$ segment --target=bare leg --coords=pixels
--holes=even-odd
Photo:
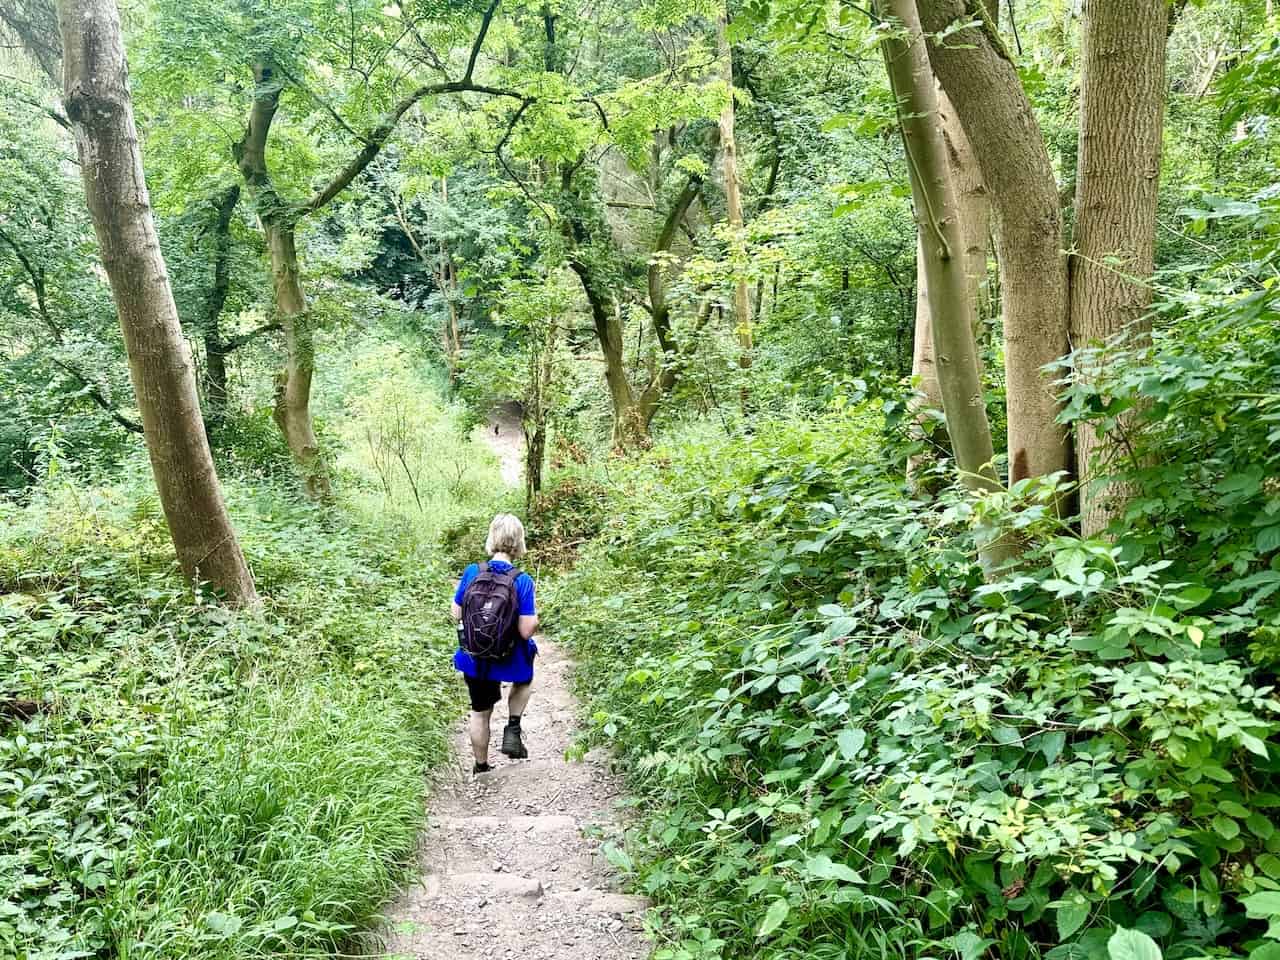
[[[513,685],[508,697],[509,714],[515,716],[522,715],[532,694],[532,682],[527,684]]]
[[[490,737],[490,724],[492,709],[481,712],[473,711],[470,715],[468,731],[475,761],[482,764],[487,763]]]

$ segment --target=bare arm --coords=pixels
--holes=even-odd
[[[452,619],[456,622],[460,622],[462,617],[462,610],[459,604],[451,602],[450,612]]]
[[[521,615],[518,620],[518,630],[521,637],[526,640],[530,639],[536,631],[539,620],[538,616],[536,615]]]

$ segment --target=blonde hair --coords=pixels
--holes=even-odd
[[[498,514],[491,522],[485,544],[485,552],[491,556],[497,553],[503,553],[515,560],[526,554],[525,530],[519,518],[511,514]]]

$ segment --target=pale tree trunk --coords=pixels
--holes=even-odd
[[[738,169],[735,128],[735,108],[733,96],[733,68],[732,51],[728,36],[728,8],[723,8],[717,22],[717,38],[719,58],[728,96],[719,119],[721,161],[726,199],[726,212],[735,247],[744,243],[744,221]],[[739,345],[739,367],[745,371],[750,369],[752,363],[753,337],[749,290],[745,276],[738,276],[735,282],[733,304],[735,331]],[[744,383],[742,397],[744,405],[748,396],[748,388]]]
[[[936,87],[939,117],[949,162],[949,171],[955,188],[961,231],[964,241],[964,259],[967,296],[974,305],[975,341],[978,335],[977,326],[982,285],[987,271],[987,247],[990,230],[990,201],[973,151],[946,94]],[[912,373],[920,396],[913,404],[915,419],[923,434],[924,409],[942,410],[933,345],[929,295],[924,252],[920,242],[923,235],[918,233],[917,256],[917,296],[912,364]],[[982,376],[981,358],[976,349],[974,355],[980,381]],[[914,461],[909,467],[913,470],[920,465]]]
[[[155,480],[181,570],[192,580],[209,582],[235,604],[256,600],[255,586],[225,507],[202,422],[191,355],[182,333],[152,217],[128,86],[127,68],[118,12],[114,0],[58,0],[58,21],[64,49],[63,71],[66,115],[73,122],[88,205],[118,313]]]
[[[271,125],[277,110],[281,88],[270,63],[259,60],[253,64],[255,91],[244,138],[232,147],[236,163],[255,200],[266,237],[273,276],[277,319],[285,335],[287,356],[285,368],[277,376],[273,417],[302,473],[305,490],[310,497],[325,498],[330,494],[328,471],[313,429],[310,400],[315,358],[314,337],[301,284],[295,240],[296,217],[283,197],[278,193],[267,166],[266,151]]]
[[[930,299],[930,315],[938,382],[952,446],[963,483],[977,492],[1002,489],[992,462],[994,456],[990,427],[977,366],[973,329],[977,303],[969,296],[964,235],[960,227],[958,201],[950,173],[950,163],[939,117],[934,80],[914,0],[879,0],[877,10],[894,21],[894,30],[881,41],[887,70],[897,103],[900,127],[906,152]],[[991,570],[1009,558],[1006,542],[994,541],[983,545],[983,565]]]
[[[284,333],[287,355],[285,369],[277,375],[273,417],[302,473],[306,492],[311,498],[324,499],[332,494],[327,466],[314,431],[310,400],[315,358],[314,333],[304,293],[301,287],[293,224],[289,223],[264,223],[272,268],[278,321]]]
[[[934,71],[955,108],[973,150],[990,197],[995,223],[1003,309],[1008,407],[1009,482],[1072,469],[1067,429],[1055,422],[1060,408],[1052,378],[1041,371],[1045,365],[1061,359],[1067,351],[1068,292],[1059,197],[1047,148],[1014,64],[979,0],[919,0],[920,17],[929,37],[929,57]],[[979,25],[956,30],[941,40],[937,37],[957,25],[976,21]]]
[[[1165,94],[1165,49],[1169,8],[1166,0],[1086,0],[1083,14],[1081,99],[1074,255],[1071,266],[1071,318],[1073,343],[1077,348],[1097,344],[1126,330],[1136,346],[1148,341],[1151,327],[1147,312],[1152,298],[1148,280],[1154,268],[1155,233]],[[1097,535],[1123,510],[1126,493],[1119,485],[1089,483],[1091,470],[1106,474],[1117,457],[1128,456],[1121,435],[1133,425],[1132,417],[1122,417],[1112,433],[1100,439],[1087,425],[1077,432],[1077,466],[1081,479],[1081,523],[1085,536]],[[1089,378],[1096,371],[1077,369],[1077,377]]]

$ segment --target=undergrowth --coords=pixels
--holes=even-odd
[[[1276,781],[1280,706],[1273,689],[1280,607],[1280,497],[1273,480],[1278,464],[1274,307],[1256,303],[1214,322],[1215,302],[1160,338],[1155,349],[1123,356],[1109,380],[1075,388],[1069,411],[1112,428],[1125,409],[1146,418],[1134,433],[1133,505],[1108,540],[1080,540],[1052,514],[1053,491],[1023,485],[980,502],[959,491],[915,495],[882,450],[881,418],[868,412],[759,424],[753,436],[675,438],[616,476],[601,535],[555,592],[554,619],[583,664],[579,687],[593,714],[593,738],[618,750],[640,800],[636,829],[612,858],[656,901],[657,960],[912,958],[1091,960],[1280,956],[1280,785]],[[1013,527],[1028,548],[1018,569],[987,583],[974,557],[982,530]]]
[[[419,505],[402,482],[388,490],[360,441],[383,430],[371,410],[357,403],[331,408],[327,435],[342,446],[338,503],[324,508],[299,500],[291,477],[249,475],[223,450],[226,495],[264,600],[260,609],[233,611],[181,583],[146,467],[139,457],[114,485],[88,487],[51,461],[45,482],[21,504],[0,502],[0,955],[22,959],[328,956],[369,920],[401,876],[421,823],[429,770],[448,756],[447,726],[462,708],[446,662],[453,639],[440,614],[452,571],[439,562],[439,533],[455,512],[479,510],[492,494],[479,485],[440,486]],[[379,380],[380,396],[432,418],[416,457],[463,463],[464,481],[486,461],[453,427],[450,411],[424,397],[422,385],[397,350],[378,347],[351,365],[356,375]],[[259,430],[244,430],[251,443],[279,443]]]

